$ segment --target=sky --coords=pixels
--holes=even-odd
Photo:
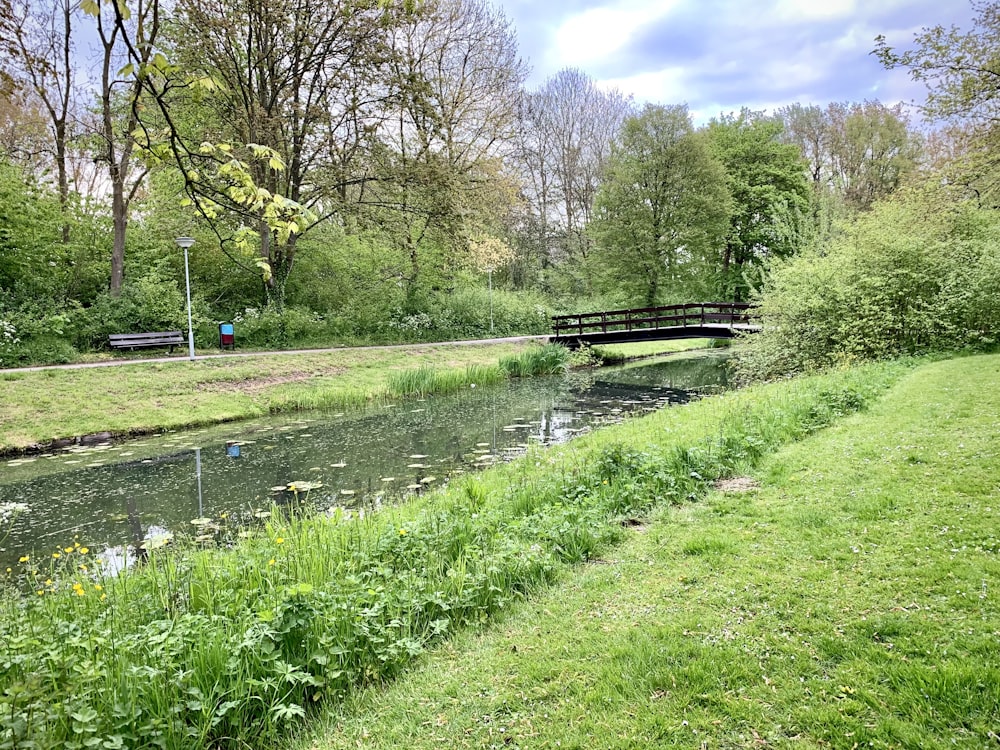
[[[937,24],[970,29],[973,13],[968,0],[495,0],[515,26],[522,56],[532,69],[528,84],[531,89],[562,68],[579,68],[605,88],[616,88],[641,103],[687,104],[696,123],[746,107],[768,111],[793,102],[823,105],[835,101],[879,100],[887,104],[924,100],[924,84],[912,82],[904,71],[885,71],[871,52],[880,33],[895,47],[908,47],[919,29]]]

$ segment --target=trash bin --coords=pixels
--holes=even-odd
[[[221,349],[225,349],[227,348],[234,350],[235,346],[234,325],[231,323],[219,323],[219,344]]]

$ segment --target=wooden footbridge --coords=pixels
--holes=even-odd
[[[691,338],[733,338],[740,334],[760,331],[760,326],[751,324],[748,314],[749,304],[728,302],[707,302],[557,316],[552,317],[553,334],[548,340],[574,349],[585,344],[603,344]]]

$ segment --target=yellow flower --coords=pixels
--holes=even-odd
[[[408,535],[408,530],[405,528],[400,528],[399,531],[399,535],[404,537],[407,533]]]
[[[107,595],[106,594],[102,594],[100,598],[101,601],[104,601],[107,597]]]
[[[271,566],[272,566],[276,564],[276,560],[273,558],[268,561],[268,565]]]
[[[283,537],[278,537],[275,539],[275,543],[281,545],[279,544],[283,544],[285,540],[284,539]]]
[[[82,547],[79,551],[80,553],[84,555],[88,554],[89,550],[90,549],[86,547]]]
[[[46,586],[51,586],[53,585],[53,581],[51,579],[47,579],[44,584]]]
[[[83,564],[79,565],[79,569],[84,572],[87,572],[88,569],[86,565],[81,565]]]
[[[44,595],[44,591],[42,590],[37,590],[36,593],[38,596],[42,596]]]
[[[6,570],[7,573],[11,573],[12,572],[12,568],[11,567],[7,567]]]
[[[20,563],[24,563],[29,561],[30,560],[30,556],[26,555],[21,557],[20,557],[18,561]]]
[[[72,553],[74,548],[72,547],[67,547],[63,549],[64,552],[68,554]]]
[[[57,552],[55,553],[53,553],[52,556],[55,559],[59,559],[61,556],[61,554]]]
[[[103,589],[102,585],[100,584],[94,584],[94,589],[98,591],[102,591]]]
[[[78,548],[81,546],[79,542],[74,542],[74,548]]]

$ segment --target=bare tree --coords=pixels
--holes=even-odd
[[[529,197],[537,216],[544,263],[552,262],[554,254],[561,253],[562,257],[586,256],[588,245],[585,229],[591,218],[593,205],[612,146],[626,118],[634,113],[633,101],[616,90],[603,91],[584,73],[575,69],[565,69],[548,79],[540,89],[525,95],[522,113],[523,129],[519,159]],[[553,234],[558,238],[558,249],[550,247]]]
[[[69,142],[73,136],[71,125],[74,85],[73,50],[73,31],[78,9],[74,0],[0,0],[0,52],[10,59],[18,86],[31,92],[30,96],[21,98],[23,112],[29,115],[34,101],[46,113],[51,139],[51,154],[56,170],[58,195],[64,212],[69,202],[70,184],[68,161]],[[63,221],[62,241],[67,244],[71,238],[69,221]]]
[[[390,210],[410,265],[402,277],[410,294],[417,288],[421,273],[421,247],[430,233],[454,253],[463,252],[470,238],[483,225],[498,221],[500,211],[513,199],[510,179],[504,175],[501,162],[514,140],[520,89],[527,71],[519,57],[512,25],[502,12],[482,0],[432,0],[412,22],[396,30],[392,37],[392,84],[396,93],[394,117],[377,131],[380,147],[373,150],[377,179],[361,198],[366,205]]]

